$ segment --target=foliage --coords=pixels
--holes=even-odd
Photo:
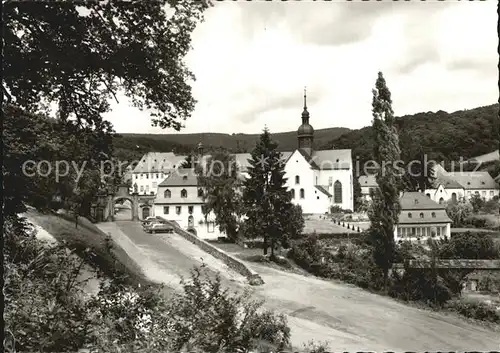
[[[203,12],[210,6],[207,1],[188,2],[157,1],[131,4],[105,3],[88,3],[76,4],[8,2],[4,6],[5,39],[3,88],[7,98],[29,111],[48,111],[47,105],[57,102],[59,117],[64,120],[71,118],[91,126],[102,122],[102,114],[109,110],[109,98],[116,99],[119,88],[137,107],[151,109],[154,124],[179,130],[182,125],[179,121],[189,116],[195,105],[188,82],[194,78],[182,60],[190,48],[190,36],[197,23],[201,21]]]
[[[427,155],[421,150],[416,156],[401,157],[407,162],[404,169],[404,173],[402,177],[403,187],[405,191],[422,191],[433,188],[435,177],[434,166],[425,159]],[[400,141],[400,147],[404,144]]]
[[[500,127],[498,120],[498,103],[487,106],[447,113],[443,111],[418,113],[395,118],[395,122],[400,134],[401,157],[406,162],[423,151],[427,154],[427,161],[433,160],[439,162],[444,161],[447,166],[450,161],[457,161],[462,157],[466,159],[492,152],[498,148],[498,128],[491,129],[496,126]],[[352,149],[353,156],[358,157],[361,164],[374,159],[373,148],[375,141],[373,127],[369,126],[361,129],[348,132],[320,146],[327,149],[333,145],[337,148],[345,148]]]
[[[274,251],[276,246],[286,245],[286,241],[292,236],[300,232],[296,229],[292,229],[289,223],[289,217],[292,211],[291,195],[287,190],[283,159],[281,153],[277,151],[277,145],[272,139],[267,127],[261,135],[260,140],[251,154],[250,165],[248,169],[249,178],[244,181],[243,200],[245,213],[247,217],[245,223],[246,235],[252,237],[262,236],[264,240],[264,255],[267,255],[267,247],[271,246],[271,258],[274,258]]]
[[[359,213],[361,208],[362,210],[363,200],[361,186],[359,182],[359,178],[354,176],[353,181],[353,191],[354,211]]]
[[[183,280],[183,293],[174,295],[167,299],[161,292],[162,288],[157,286],[135,289],[110,278],[102,282],[98,295],[89,297],[84,295],[80,280],[82,261],[63,246],[49,246],[28,233],[26,221],[11,217],[4,222],[5,245],[5,311],[6,333],[15,340],[13,347],[17,351],[46,351],[73,352],[83,348],[105,352],[136,351],[158,352],[197,349],[207,352],[247,352],[265,342],[281,350],[289,344],[290,332],[284,317],[262,309],[260,302],[251,301],[248,293],[231,293],[222,287],[219,277],[213,278],[207,276],[203,269],[195,269],[190,280]]]
[[[444,259],[500,259],[500,251],[498,247],[491,236],[487,234],[470,232],[466,232],[464,233],[459,233],[454,235],[449,239],[445,239],[441,241],[439,252],[439,258]]]
[[[473,210],[472,205],[468,201],[462,200],[456,203],[449,203],[446,208],[446,211],[453,223],[452,226],[454,227],[458,227],[462,226],[467,218],[472,214]]]
[[[373,130],[375,135],[374,158],[380,167],[376,176],[378,187],[374,193],[372,207],[369,214],[371,224],[369,232],[372,245],[374,249],[373,253],[375,262],[384,273],[384,282],[387,286],[388,272],[391,267],[394,254],[394,228],[400,214],[399,189],[401,182],[397,172],[395,163],[399,160],[400,154],[398,134],[394,124],[391,95],[381,72],[379,72],[375,90],[373,92]]]
[[[240,191],[241,185],[241,181],[237,164],[233,156],[224,151],[219,151],[210,157],[205,166],[197,168],[197,173],[200,187],[204,188],[203,198],[205,202],[204,210],[205,214],[212,212],[215,214],[215,222],[221,231],[225,232],[230,239],[236,240],[238,234],[240,219],[243,213],[241,195]]]
[[[476,214],[479,212],[484,205],[484,201],[485,202],[479,194],[473,194],[469,201],[472,207],[473,213]]]
[[[303,216],[302,207],[297,204],[293,204],[289,210],[288,219],[288,223],[287,223],[282,245],[287,249],[290,245],[290,241],[299,239],[303,237],[303,232],[305,225],[305,221]]]
[[[445,304],[445,307],[450,310],[457,312],[462,315],[469,318],[497,323],[500,323],[500,312],[493,306],[485,303],[459,300],[451,300]]]

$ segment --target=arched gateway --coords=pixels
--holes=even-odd
[[[128,185],[120,185],[116,193],[100,194],[99,193],[97,203],[93,204],[92,211],[94,219],[98,222],[109,222],[115,220],[115,206],[117,201],[122,200],[127,200],[130,202],[131,210],[131,219],[134,221],[138,221],[149,216],[153,216],[154,204],[155,195],[139,195],[139,193],[135,191],[130,194]],[[142,212],[138,212],[140,208]]]

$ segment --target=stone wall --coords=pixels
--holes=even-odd
[[[259,285],[264,284],[264,282],[258,273],[254,271],[248,267],[240,260],[235,258],[216,247],[192,234],[178,227],[174,227],[177,234],[183,237],[187,240],[197,245],[203,250],[218,259],[224,262],[228,266],[242,275],[245,276],[252,285]]]

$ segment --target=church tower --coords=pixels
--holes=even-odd
[[[303,150],[305,152],[311,157],[313,150],[314,129],[309,123],[309,113],[307,109],[306,94],[306,89],[304,89],[304,108],[302,114],[302,125],[298,129],[297,133],[298,139],[298,148]]]

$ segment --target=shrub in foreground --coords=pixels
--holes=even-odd
[[[491,305],[485,303],[477,302],[470,302],[462,300],[451,300],[445,304],[445,308],[457,312],[462,315],[470,318],[496,323],[500,323],[500,311]]]

